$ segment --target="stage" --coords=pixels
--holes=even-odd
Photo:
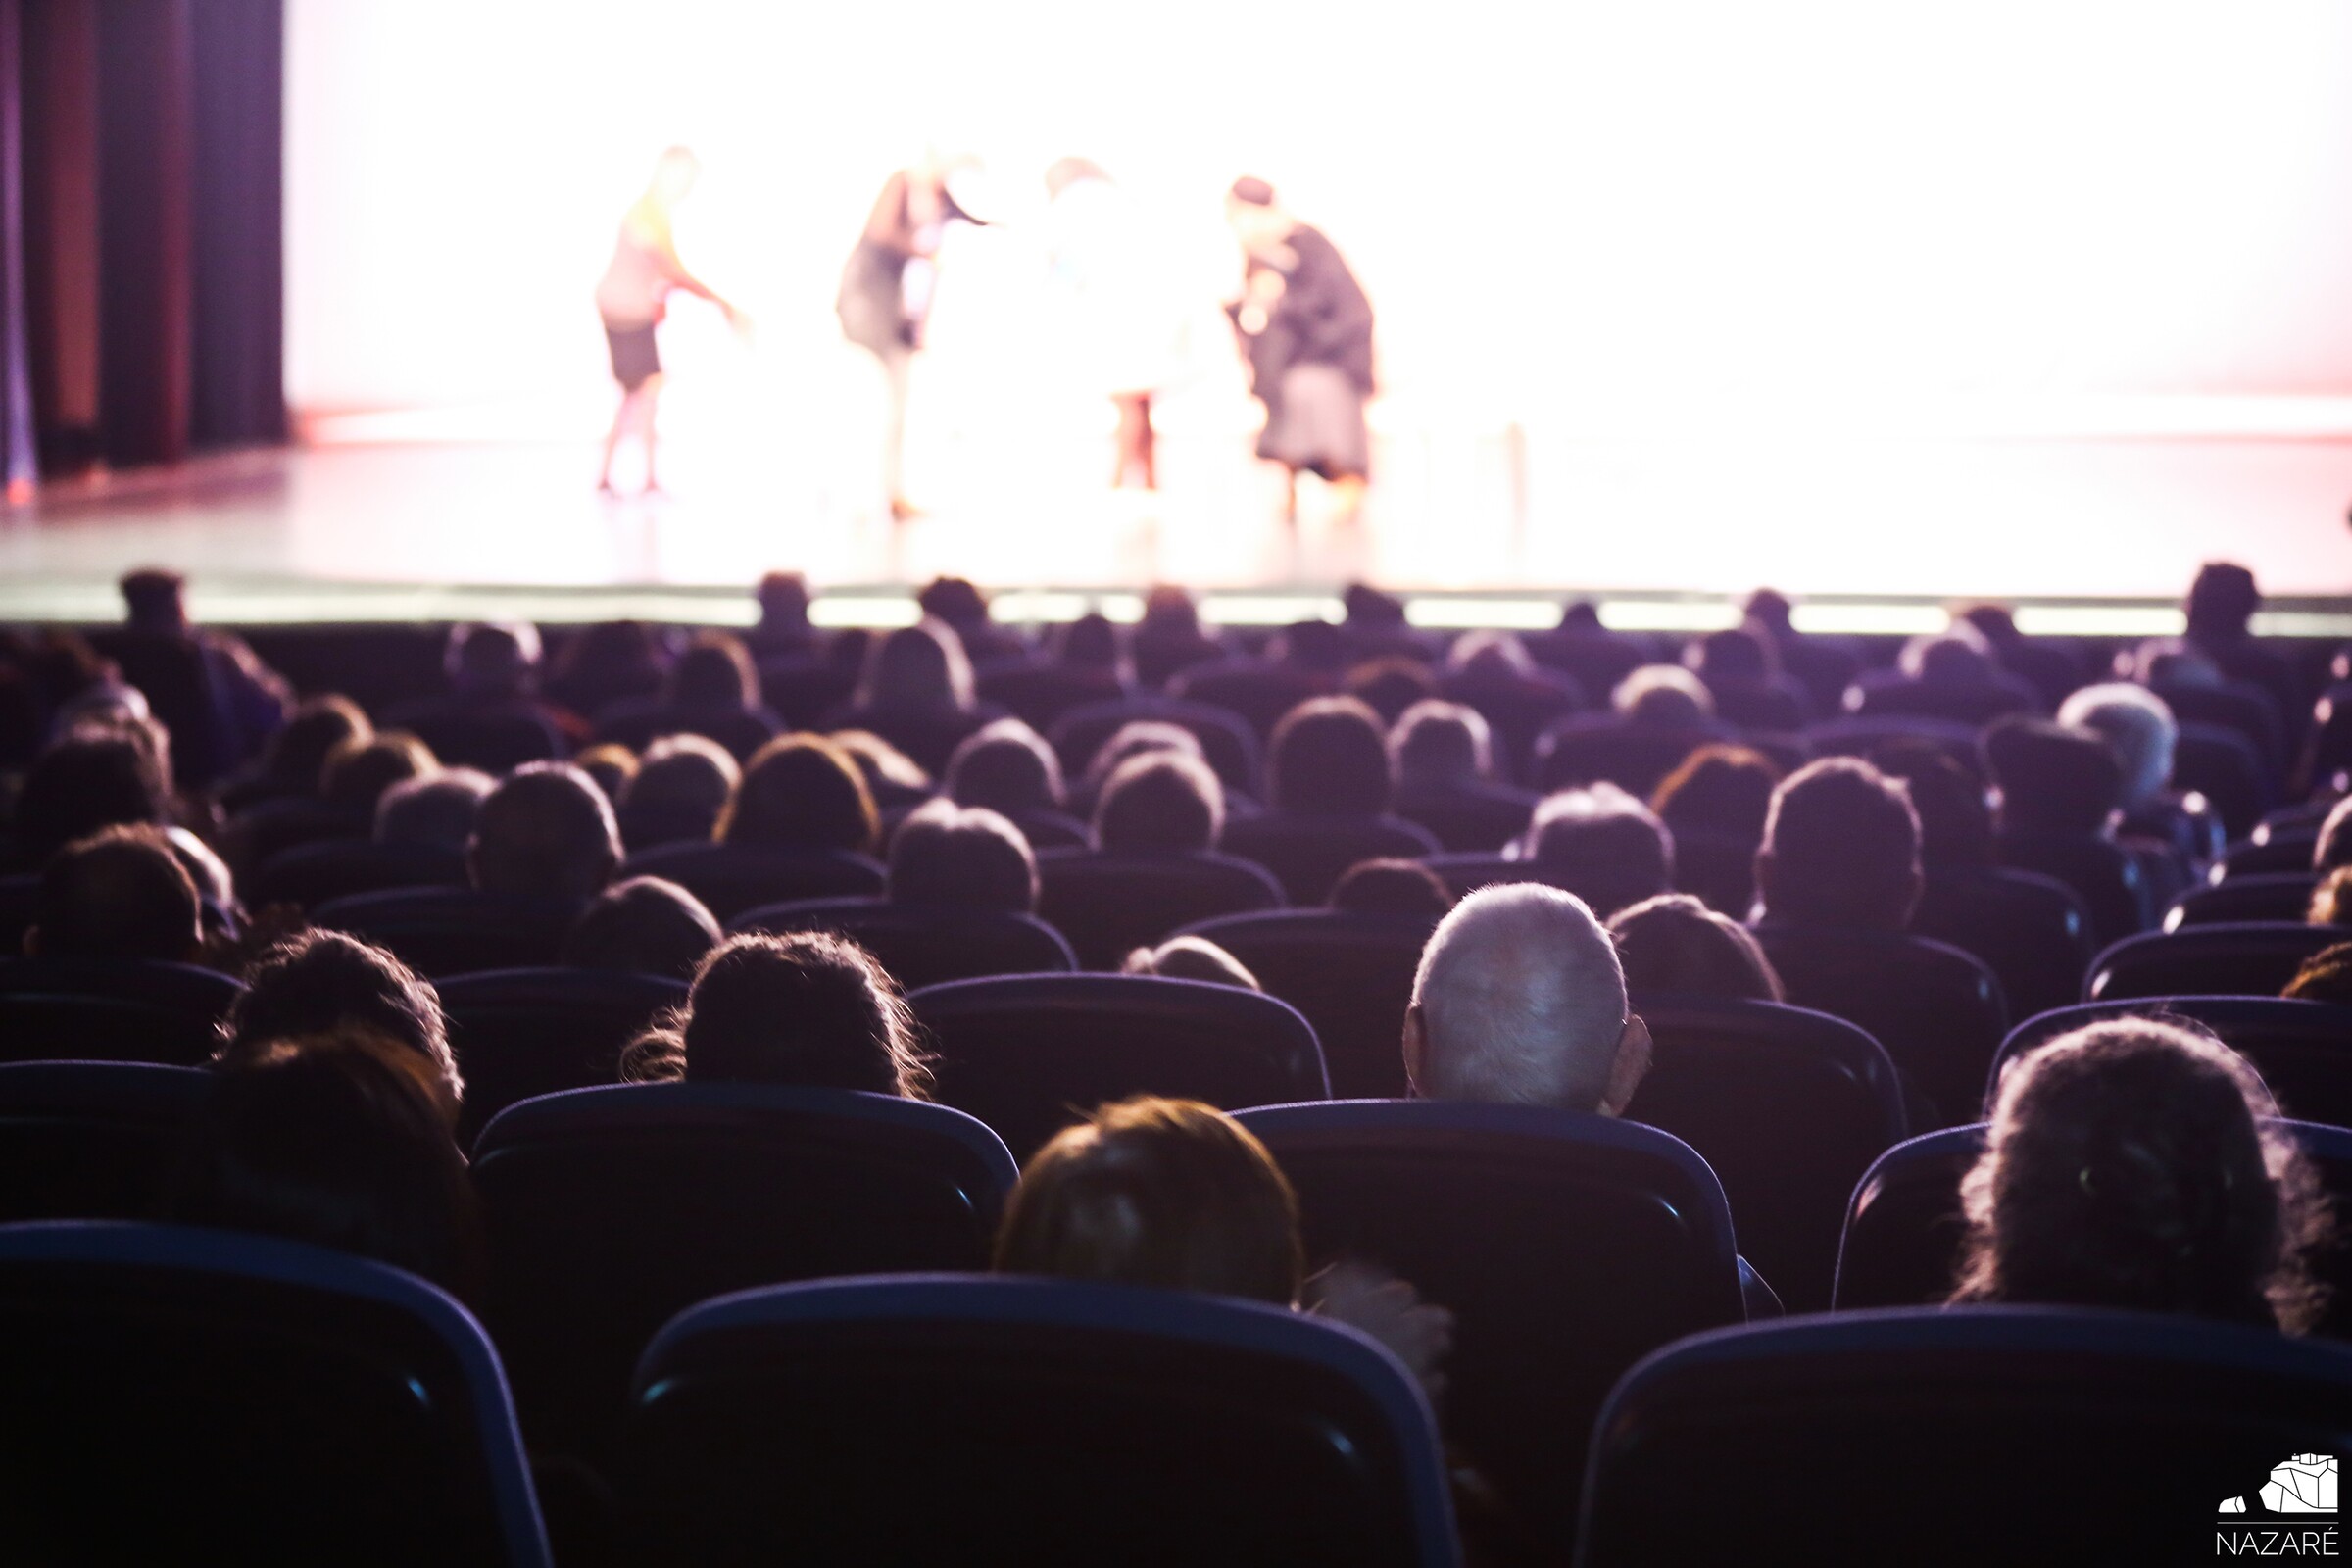
[[[916,496],[936,511],[894,526],[860,495],[854,455],[782,436],[764,448],[683,439],[663,450],[665,495],[613,499],[593,493],[594,446],[577,439],[382,440],[399,421],[327,422],[333,443],[206,457],[180,466],[59,483],[0,519],[0,619],[17,622],[112,619],[114,579],[128,566],[163,564],[189,573],[202,616],[229,622],[431,618],[496,612],[562,620],[616,615],[727,623],[749,614],[743,587],[772,567],[807,572],[836,621],[891,622],[911,612],[906,591],[939,573],[965,574],[1009,597],[1001,614],[1055,620],[1096,603],[1124,618],[1144,586],[1168,580],[1210,592],[1227,621],[1281,621],[1324,609],[1337,588],[1359,578],[1410,593],[1428,624],[1548,624],[1561,593],[1592,593],[1618,625],[1695,628],[1723,623],[1730,597],[1764,582],[1811,600],[1817,625],[1902,632],[1940,624],[1941,607],[1977,595],[2021,603],[2045,631],[2158,632],[2198,562],[2226,556],[2253,566],[2281,616],[2273,629],[2327,636],[2352,631],[2352,432],[2272,412],[2267,425],[2091,435],[1975,430],[1694,429],[1678,439],[1643,430],[1442,421],[1379,412],[1379,475],[1365,517],[1349,530],[1319,520],[1311,487],[1296,528],[1281,521],[1278,481],[1227,418],[1171,421],[1158,495],[1106,489],[1107,441],[1081,428],[1012,449],[953,431],[916,452]]]

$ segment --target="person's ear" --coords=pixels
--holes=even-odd
[[[1601,1103],[1598,1108],[1603,1115],[1621,1116],[1651,1066],[1653,1045],[1645,1021],[1637,1014],[1630,1014],[1618,1039]]]
[[[1405,1073],[1414,1095],[1420,1097],[1426,1047],[1425,1024],[1420,1004],[1416,1002],[1408,1005],[1404,1018],[1402,1032],[1402,1054]]]

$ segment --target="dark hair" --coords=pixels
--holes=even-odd
[[[202,907],[197,887],[161,829],[151,824],[118,824],[63,847],[50,857],[40,874],[28,946],[36,940],[41,956],[190,962],[202,939]]]
[[[1621,909],[1606,922],[1617,948],[1630,995],[1681,994],[1731,1000],[1785,1001],[1782,984],[1757,941],[1744,927],[1687,894],[1662,894]]]
[[[1226,949],[1205,938],[1181,934],[1152,947],[1138,947],[1130,951],[1120,965],[1120,973],[1219,984],[1254,991],[1263,991],[1256,977]]]
[[[1388,740],[1394,775],[1402,783],[1457,781],[1487,777],[1493,770],[1492,732],[1487,720],[1474,707],[1442,700],[1424,700],[1404,710],[1391,729]]]
[[[373,737],[373,728],[367,714],[350,699],[337,693],[305,699],[266,743],[260,771],[268,778],[298,787],[305,794],[316,794],[328,757],[347,742],[363,744]]]
[[[251,963],[242,977],[246,989],[234,999],[222,1026],[223,1041],[214,1059],[228,1066],[249,1062],[272,1041],[332,1033],[348,1025],[390,1040],[417,1054],[430,1065],[453,1124],[464,1094],[464,1080],[448,1042],[446,1021],[434,987],[387,951],[336,931],[309,930],[275,943]]]
[[[2069,1033],[2011,1064],[2000,1082],[1986,1149],[1961,1186],[1970,1233],[1953,1299],[2155,1310],[2302,1331],[2314,1322],[2323,1298],[2305,1261],[2330,1229],[2318,1182],[2291,1138],[2257,1119],[2277,1114],[2268,1090],[2243,1058],[2201,1030],[2163,1020],[2133,1018],[2095,1023]]]
[[[171,815],[172,793],[161,756],[127,728],[112,724],[84,723],[74,727],[36,758],[24,780],[17,800],[15,825],[20,854],[28,864],[39,865],[64,845],[115,824],[165,822]]]
[[[1082,792],[1098,796],[1111,774],[1130,759],[1157,752],[1170,752],[1205,761],[1205,752],[1199,738],[1192,731],[1176,723],[1157,720],[1132,720],[1121,725],[1093,752],[1083,772]]]
[[[1232,1117],[1199,1102],[1144,1098],[1102,1106],[1086,1123],[1062,1130],[1031,1159],[1006,1208],[994,1250],[997,1271],[1219,1294],[1288,1306],[1297,1298],[1304,1273],[1296,1199],[1277,1163],[1258,1140]]]
[[[1717,629],[1690,644],[1686,655],[1688,665],[1704,679],[1727,679],[1737,681],[1768,681],[1776,672],[1777,660],[1772,644],[1762,633],[1744,626]]]
[[[163,568],[136,568],[121,576],[118,585],[125,604],[128,621],[134,626],[147,627],[179,624],[184,618],[184,578],[178,573]]]
[[[662,737],[648,748],[635,772],[623,783],[614,813],[624,842],[632,851],[669,842],[710,841],[742,778],[741,770],[732,756],[715,743],[700,735],[681,734]]]
[[[2307,957],[2280,995],[2286,998],[2352,1005],[2352,940],[2333,944]]]
[[[353,1253],[418,1274],[463,1298],[479,1298],[484,1270],[483,1230],[464,1160],[433,1093],[428,1065],[399,1045],[354,1025],[318,1036],[270,1039],[248,1057],[215,1071],[168,1206],[175,1221],[279,1236]]]
[[[1674,844],[1671,832],[1655,813],[1619,787],[1604,782],[1554,793],[1539,805],[1521,846],[1524,858],[1540,866],[1549,880],[1581,897],[1603,918],[1618,909],[1672,888],[1674,877]]]
[[[1763,754],[1741,744],[1712,743],[1694,750],[1653,789],[1650,805],[1660,818],[1674,830],[1761,839],[1773,790],[1782,778],[1780,767]]]
[[[570,967],[651,975],[688,981],[707,955],[723,939],[719,925],[707,907],[687,889],[660,877],[636,876],[611,885],[585,907],[564,936],[559,961]]]
[[[2348,796],[2333,805],[2327,814],[2315,839],[2313,855],[2313,870],[2320,873],[2352,863],[2352,796]]]
[[[602,791],[582,772],[566,763],[540,761],[516,767],[482,803],[467,857],[473,884],[482,891],[553,899],[587,900],[605,886],[621,856],[614,816]]]
[[[1388,808],[1393,784],[1380,717],[1367,706],[1352,697],[1312,698],[1296,706],[1276,724],[1271,739],[1268,762],[1269,803],[1278,809],[1321,815],[1382,813]]]
[[[1775,790],[1757,863],[1759,891],[1768,919],[1873,929],[1899,929],[1907,925],[1921,877],[1919,821],[1905,789],[1863,760],[1830,757],[1805,765]]]
[[[887,708],[910,705],[935,705],[969,710],[973,703],[972,676],[969,662],[956,628],[944,620],[932,618],[895,629],[871,648],[856,699],[860,706]]]
[[[1426,662],[1406,655],[1390,655],[1359,663],[1348,671],[1344,683],[1346,695],[1363,702],[1378,714],[1383,725],[1395,724],[1409,708],[1438,696],[1439,684]]]
[[[752,758],[715,830],[720,842],[802,849],[826,849],[872,853],[879,841],[879,815],[870,790],[857,760],[841,745],[813,734],[791,734],[767,742]]]
[[[966,625],[985,624],[989,618],[988,602],[977,586],[968,578],[943,574],[923,586],[914,598],[923,614],[959,630]]]
[[[987,808],[1009,816],[1024,812],[1057,809],[1063,803],[1063,781],[1057,757],[1030,725],[1016,717],[992,721],[962,740],[950,758],[945,774],[946,793],[959,806]]]
[[[444,669],[453,684],[469,691],[490,694],[516,694],[527,688],[541,659],[541,644],[536,628],[528,622],[468,623],[452,626],[444,658]]]
[[[1922,859],[1925,865],[1979,868],[1992,866],[1997,858],[1991,807],[1984,781],[1943,748],[1929,740],[1903,737],[1873,748],[1870,760],[1888,778],[1902,779],[1920,823]]]
[[[438,765],[432,751],[417,737],[403,731],[381,731],[367,739],[347,741],[333,749],[322,766],[318,791],[323,803],[371,820],[382,797],[394,784],[434,774]]]
[[[1454,903],[1450,888],[1433,869],[1417,861],[1401,858],[1377,858],[1356,862],[1341,875],[1329,895],[1328,906],[1335,910],[1385,915],[1442,917]]]
[[[777,1083],[927,1099],[930,1074],[915,1042],[913,1019],[895,982],[865,950],[842,936],[820,932],[784,935],[747,934],[728,938],[707,956],[695,973],[684,1013],[630,1044],[621,1058],[623,1079]]]
[[[1053,662],[1066,668],[1118,672],[1124,667],[1117,627],[1101,612],[1090,612],[1059,627],[1053,641]]]
[[[592,623],[578,629],[560,649],[546,689],[575,710],[588,714],[617,700],[651,696],[663,687],[664,649],[655,631],[640,620],[623,619]]]
[[[949,801],[931,801],[902,821],[893,839],[888,859],[888,897],[891,903],[1019,913],[1034,912],[1038,893],[1038,873],[1034,855],[1020,830],[1000,813],[983,808],[961,808]]]
[[[2201,566],[2187,592],[2184,604],[2188,634],[2195,639],[2234,640],[2245,635],[2251,618],[2263,601],[2252,572],[2233,563],[2208,563]]]
[[[373,823],[373,839],[387,845],[432,846],[460,854],[468,843],[479,816],[481,805],[495,786],[491,778],[473,768],[451,768],[390,785],[377,800]]]
[[[2042,720],[2012,716],[1997,721],[1985,729],[1981,742],[1986,763],[2001,792],[1999,817],[2002,830],[2071,834],[2099,833],[2124,801],[2125,768],[2113,746],[2103,736]]]
[[[1129,758],[1112,772],[1102,789],[1092,823],[1097,846],[1105,853],[1152,853],[1213,850],[1221,834],[1224,817],[1223,787],[1212,770],[1199,759],[1172,752],[1152,752]]]
[[[761,695],[757,668],[741,640],[722,631],[698,633],[674,665],[669,678],[668,693],[671,702],[684,706],[746,709],[759,707]]]

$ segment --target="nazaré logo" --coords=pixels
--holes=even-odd
[[[2272,1516],[2335,1515],[2338,1504],[2338,1461],[2335,1455],[2296,1454],[2281,1461],[2272,1469],[2269,1481],[2258,1491],[2260,1510]],[[2223,1516],[2245,1515],[2251,1512],[2247,1496],[2225,1497],[2217,1511]]]

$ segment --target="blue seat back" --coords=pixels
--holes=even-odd
[[[311,910],[313,925],[345,933],[389,950],[419,974],[434,980],[471,972],[553,965],[557,962],[564,938],[581,906],[572,902],[487,894],[468,888],[408,888],[339,897]]]
[[[782,850],[754,845],[672,842],[630,855],[616,874],[621,877],[660,876],[689,889],[722,924],[748,909],[767,904],[806,899],[880,896],[887,882],[884,867],[869,857],[839,851]]]
[[[831,931],[848,936],[868,950],[904,989],[1000,975],[1075,971],[1078,963],[1069,944],[1050,925],[1030,914],[895,904],[873,899],[824,899],[765,905],[744,912],[728,923],[731,932]]]
[[[2169,932],[2184,927],[2228,923],[2268,922],[2302,922],[2311,901],[2316,879],[2307,871],[2236,874],[2217,883],[2191,889],[2177,897],[2164,914],[2160,929]]]
[[[437,988],[448,1022],[450,1043],[466,1085],[459,1136],[466,1144],[501,1110],[523,1100],[566,1090],[616,1083],[621,1049],[667,1010],[684,1006],[689,992],[682,982],[659,976],[559,967],[533,967],[462,974],[442,980]]]
[[[1041,853],[1039,914],[1069,940],[1081,965],[1089,970],[1115,970],[1133,948],[1157,943],[1188,925],[1215,916],[1280,907],[1286,899],[1281,885],[1266,868],[1235,857],[1210,853],[1113,854],[1069,850]]]
[[[1436,922],[1429,918],[1355,913],[1327,909],[1291,909],[1219,917],[1185,928],[1233,954],[1268,993],[1296,1006],[1315,1030],[1330,1073],[1333,1096],[1342,1099],[1402,1098],[1408,1091],[1401,1052],[1402,1025],[1421,953]]]
[[[160,1215],[167,1187],[210,1079],[196,1068],[108,1061],[36,1061],[0,1064],[0,1223],[52,1219],[152,1219]]]
[[[2352,1127],[2352,1006],[2295,999],[2234,996],[2179,996],[2088,1004],[2060,1009],[2023,1021],[2005,1038],[1986,1082],[1984,1104],[1989,1112],[2003,1071],[2015,1060],[2066,1033],[2088,1024],[2129,1017],[2169,1015],[2204,1025],[2254,1064],[2272,1090],[2281,1110],[2301,1119]]]
[[[2130,1001],[2180,995],[2228,995],[2276,998],[2307,958],[2345,937],[2341,929],[2285,922],[2246,922],[2192,926],[2171,931],[2149,932],[2112,944],[2097,956],[2084,982],[2083,1002]]]
[[[1254,797],[1260,789],[1260,747],[1257,734],[1239,714],[1209,704],[1170,698],[1143,698],[1084,704],[1066,710],[1053,724],[1048,736],[1066,772],[1074,778],[1084,773],[1096,752],[1125,724],[1142,721],[1172,723],[1189,731],[1200,741],[1206,760],[1227,787]]]
[[[218,1043],[218,1026],[244,988],[232,978],[192,965],[135,960],[0,957],[0,1061],[111,1060],[193,1066],[209,1059]]]

